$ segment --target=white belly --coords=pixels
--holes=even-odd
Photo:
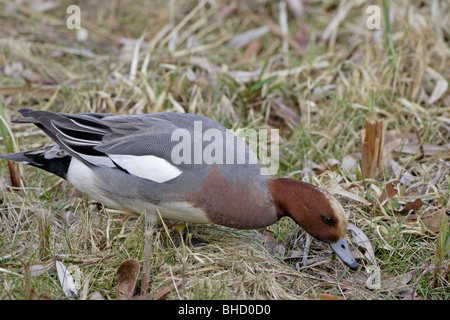
[[[158,218],[158,211],[161,216],[166,219],[185,221],[195,223],[211,223],[211,222],[203,211],[199,209],[194,207],[190,204],[185,202],[168,202],[170,203],[165,203],[159,206],[153,206],[146,209],[147,214],[155,215],[155,218]]]
[[[145,212],[150,215],[152,215],[154,219],[158,219],[158,211],[161,216],[166,219],[185,221],[195,223],[211,223],[206,214],[201,210],[192,206],[189,202],[168,202],[157,205],[137,199],[113,199],[101,193],[97,187],[99,182],[95,178],[96,176],[90,168],[76,158],[72,158],[67,175],[67,180],[79,190],[86,193],[94,199],[108,207],[118,209],[131,211],[140,214]]]

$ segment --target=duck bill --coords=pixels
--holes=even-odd
[[[337,242],[329,244],[331,247],[341,260],[353,270],[357,270],[358,268],[358,264],[352,255],[350,251],[346,240],[342,238],[343,239],[339,239]]]

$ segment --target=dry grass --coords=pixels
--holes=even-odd
[[[450,184],[450,96],[447,87],[450,76],[450,5],[444,1],[390,1],[391,33],[366,29],[367,7],[374,3],[383,10],[381,1],[290,1],[304,4],[297,18],[292,7],[287,6],[287,33],[279,14],[284,12],[278,1],[150,1],[84,1],[78,1],[82,14],[81,26],[90,32],[87,41],[76,41],[76,31],[66,29],[68,1],[54,1],[56,8],[42,12],[42,1],[0,1],[0,96],[9,118],[18,117],[17,109],[25,107],[63,112],[110,112],[124,114],[165,111],[200,113],[216,119],[230,128],[269,127],[281,129],[280,176],[293,176],[323,187],[335,194],[350,214],[350,221],[363,230],[375,249],[376,263],[381,271],[381,289],[369,289],[365,283],[369,276],[365,269],[372,265],[353,239],[352,248],[362,266],[357,272],[349,272],[324,244],[313,241],[310,254],[313,265],[300,266],[305,233],[286,218],[269,228],[284,256],[274,255],[269,238],[262,230],[240,231],[214,226],[187,225],[188,232],[209,242],[208,246],[175,248],[170,242],[178,240],[178,228],[168,224],[155,230],[150,293],[168,299],[300,299],[326,294],[351,299],[398,299],[411,296],[415,283],[418,297],[428,299],[450,299],[448,272],[439,272],[432,288],[432,274],[423,273],[435,265],[437,240],[442,216],[448,215]],[[42,171],[28,167],[21,169],[23,189],[11,190],[6,164],[2,163],[2,202],[0,210],[0,299],[22,299],[30,296],[30,284],[36,296],[66,299],[53,268],[28,281],[24,274],[27,265],[43,265],[58,258],[73,269],[80,284],[80,299],[89,298],[97,290],[105,298],[116,298],[116,271],[123,260],[132,259],[142,262],[144,251],[143,221],[137,217],[99,208],[65,182]],[[359,161],[361,149],[360,133],[366,119],[383,120],[386,127],[383,171],[374,179],[364,179]],[[12,129],[20,150],[38,147],[49,142],[35,127],[14,125]],[[264,34],[248,43],[233,48],[237,35],[260,27]],[[418,199],[423,203],[412,211],[400,213],[404,202]],[[398,193],[382,196],[391,181]],[[449,268],[447,255],[441,264]]]

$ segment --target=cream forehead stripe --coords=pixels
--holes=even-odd
[[[323,190],[319,189],[319,190],[326,198],[329,201],[330,205],[335,213],[339,216],[339,218],[346,222],[347,221],[347,217],[344,210],[342,206],[332,195],[327,192]]]
[[[140,156],[116,154],[110,154],[109,157],[118,165],[129,172],[129,173],[139,177],[161,183],[174,179],[182,173],[179,169],[164,159],[151,155]]]
[[[347,218],[344,210],[342,206],[334,197],[330,196],[329,197],[330,204],[336,214],[339,215],[342,220],[343,221],[347,221]]]

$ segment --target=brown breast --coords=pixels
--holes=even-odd
[[[222,175],[219,166],[214,166],[202,184],[199,192],[191,195],[188,200],[196,207],[205,211],[211,221],[216,224],[241,229],[253,229],[262,228],[275,223],[278,219],[277,213],[268,190],[264,182],[250,179],[243,176],[241,180],[238,179],[233,183],[225,179]]]

